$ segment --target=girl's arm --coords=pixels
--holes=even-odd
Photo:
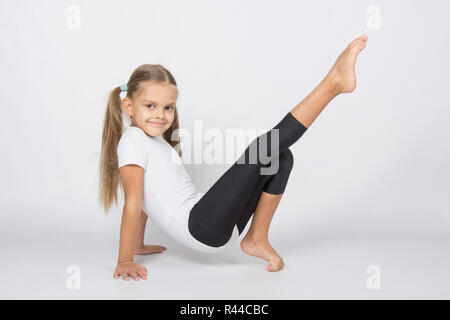
[[[145,230],[147,219],[147,214],[142,210],[140,216],[139,214],[138,230],[136,235],[136,239],[134,249],[135,253],[144,246],[144,242]]]
[[[144,238],[146,226],[147,219],[148,217],[146,213],[142,210],[139,218],[138,227],[134,249],[134,254],[142,255],[145,254],[150,254],[159,253],[165,251],[167,248],[163,246],[157,245],[145,245],[144,242]]]
[[[116,279],[121,275],[126,281],[130,275],[135,280],[139,280],[139,276],[146,280],[147,270],[142,266],[134,263],[133,256],[139,221],[142,210],[142,188],[144,173],[144,168],[136,165],[124,165],[119,170],[119,174],[124,190],[125,202],[122,215],[120,234],[120,241],[119,254],[117,266],[113,277]]]
[[[118,264],[124,262],[133,262],[133,252],[137,234],[138,226],[140,215],[140,209],[137,203],[130,203],[126,201],[124,205],[122,216],[121,226],[120,233],[120,240],[119,251]]]

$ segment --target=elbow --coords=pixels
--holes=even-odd
[[[124,206],[124,210],[128,211],[128,210],[132,211],[136,211],[141,212],[143,207],[143,201],[138,199],[135,199],[131,200],[126,200]]]

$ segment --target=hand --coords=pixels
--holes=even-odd
[[[140,280],[138,276],[142,277],[142,279],[146,280],[147,278],[147,269],[144,267],[131,261],[128,261],[119,263],[118,264],[115,270],[114,277],[116,279],[118,279],[120,274],[121,275],[123,279],[127,281],[129,280],[128,276],[132,277],[135,281]]]
[[[143,245],[139,247],[134,249],[134,254],[139,255],[144,255],[157,253],[161,253],[167,249],[166,247],[158,245]]]

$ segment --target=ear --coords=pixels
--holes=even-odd
[[[128,98],[124,98],[122,101],[122,107],[124,111],[128,116],[132,116],[132,103],[130,99]]]

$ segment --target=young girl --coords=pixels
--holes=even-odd
[[[329,72],[312,92],[284,116],[274,128],[253,140],[242,155],[213,185],[205,194],[197,190],[186,170],[181,159],[182,154],[174,148],[180,144],[179,138],[173,139],[172,134],[179,126],[176,102],[178,95],[177,83],[171,73],[161,65],[144,64],[133,72],[127,84],[116,88],[110,94],[104,121],[100,169],[100,199],[106,212],[114,201],[117,205],[117,189],[120,184],[123,188],[125,201],[122,216],[118,262],[114,274],[116,280],[120,275],[127,281],[131,277],[135,280],[146,279],[147,269],[133,262],[133,255],[163,252],[166,248],[162,246],[144,245],[143,241],[147,217],[174,239],[191,248],[205,252],[218,252],[232,245],[243,231],[252,214],[253,216],[248,232],[239,244],[245,253],[268,261],[267,271],[278,271],[284,266],[283,260],[271,246],[268,240],[268,230],[275,211],[281,199],[293,165],[293,155],[289,148],[301,137],[331,100],[339,94],[351,92],[356,88],[355,66],[357,55],[365,48],[368,37],[364,34],[351,42],[339,56]],[[269,163],[262,160],[256,148],[263,148],[269,151]],[[122,117],[123,112],[129,117],[131,125],[124,129]],[[277,168],[273,174],[261,174],[268,166]],[[245,161],[251,156],[256,155],[258,161]],[[122,100],[119,94],[126,90],[126,97]]]

